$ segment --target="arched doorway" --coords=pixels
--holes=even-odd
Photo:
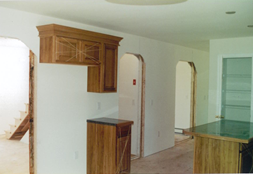
[[[179,61],[176,67],[176,86],[175,107],[175,139],[176,143],[188,138],[188,136],[183,136],[182,134],[182,130],[188,128],[195,126],[195,122],[196,102],[196,69],[193,62],[181,61]]]
[[[34,174],[34,117],[35,95],[35,84],[36,58],[33,52],[21,41],[17,39],[4,37],[0,37],[0,49],[1,65],[2,65],[0,73],[4,75],[0,77],[2,82],[1,89],[1,100],[5,105],[4,107],[5,111],[1,110],[1,113],[6,112],[10,113],[9,111],[13,110],[13,114],[8,115],[9,118],[5,117],[1,117],[0,123],[5,123],[0,125],[1,129],[0,135],[4,131],[5,145],[8,145],[10,153],[8,151],[6,154],[7,149],[4,149],[6,157],[7,158],[3,157],[6,163],[3,164],[5,169],[11,173],[21,173],[27,170],[29,173]],[[19,153],[15,153],[15,144],[11,147],[9,146],[11,141],[17,144],[19,141],[27,145],[27,152],[23,153]],[[10,163],[14,160],[7,160],[8,157],[12,158],[16,159],[23,159],[25,154],[27,161],[23,161],[25,162],[19,166],[15,166],[16,164]],[[8,127],[3,124],[7,124],[14,124]],[[19,155],[19,157],[15,158],[15,154]],[[19,106],[21,111],[19,116]],[[14,157],[9,155],[14,154]],[[26,168],[24,170],[23,164]],[[7,169],[9,165],[10,169]]]
[[[120,60],[119,77],[119,119],[123,119],[130,120],[134,121],[134,125],[132,127],[131,153],[132,159],[136,159],[144,156],[144,132],[145,104],[145,64],[144,60],[142,56],[138,54],[127,53],[122,56]]]

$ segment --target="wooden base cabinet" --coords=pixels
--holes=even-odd
[[[193,173],[253,173],[253,136],[252,132],[253,128],[253,123],[249,122],[245,122],[229,120],[222,120],[213,122],[183,130],[184,134],[194,136],[194,152],[193,169]]]
[[[126,173],[130,173],[131,148],[131,126],[133,123],[132,121],[120,120],[116,119],[104,118],[97,118],[99,119],[87,120],[87,174],[109,174]]]

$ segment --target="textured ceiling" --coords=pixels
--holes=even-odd
[[[164,5],[140,6],[141,5],[126,5],[110,3],[104,0],[90,0],[68,1],[44,1],[35,0],[31,1],[0,1],[0,6],[21,10],[44,15],[78,22],[132,34],[150,38],[201,50],[205,51],[209,51],[209,39],[215,39],[253,36],[253,28],[246,27],[249,25],[253,25],[253,0],[188,0],[184,2],[176,4]],[[226,11],[236,11],[236,13],[232,15],[225,14]]]

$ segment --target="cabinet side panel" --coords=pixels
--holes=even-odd
[[[40,38],[40,63],[52,63],[53,59],[53,49],[54,51],[53,37],[42,37],[44,38]]]
[[[226,141],[220,141],[224,144],[223,145],[221,148],[221,167],[220,165],[221,169],[220,172],[223,173],[238,173],[239,171],[239,160],[240,156],[239,151],[240,147],[239,143],[232,142]]]
[[[220,173],[220,168],[221,164],[219,163],[221,163],[220,159],[221,161],[221,148],[225,148],[220,146],[221,145],[221,141],[219,140],[212,139],[206,138],[202,138],[206,140],[204,141],[209,141],[208,149],[209,159],[209,172],[212,173]],[[224,163],[226,163],[225,160]],[[206,165],[208,165],[207,163]],[[202,158],[203,160],[203,157]]]
[[[100,92],[100,66],[96,66],[98,67],[88,67],[88,76],[87,91],[90,92]]]
[[[105,125],[104,128],[104,167],[103,169],[104,173],[112,174],[116,173],[116,149],[116,128],[115,126],[111,126]]]
[[[194,163],[193,167],[194,169],[194,173],[203,173],[207,172],[208,174],[209,169],[209,165],[206,165],[210,159],[209,160],[208,145],[208,140],[204,140],[203,138],[199,137],[194,137],[195,141],[194,152]]]
[[[96,124],[94,123],[87,123],[87,174],[90,174],[97,173],[96,169],[97,165],[97,155],[98,157],[97,148],[97,139]]]
[[[229,141],[219,140],[208,138],[195,137],[194,158],[194,173],[236,173],[238,172],[239,164],[239,143]]]
[[[97,154],[98,154],[96,163],[97,167],[97,171],[96,174],[105,173],[103,170],[104,164],[104,141],[105,137],[104,132],[104,125],[98,124],[97,125]]]

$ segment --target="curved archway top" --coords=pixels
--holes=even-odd
[[[145,63],[144,59],[140,54],[127,52],[121,57],[121,59],[124,55],[128,54],[132,55],[136,57],[144,63]]]
[[[180,62],[185,62],[189,64],[191,68],[192,67],[193,67],[196,74],[197,72],[197,70],[195,65],[194,62],[191,61],[179,60],[176,65],[176,68]]]

